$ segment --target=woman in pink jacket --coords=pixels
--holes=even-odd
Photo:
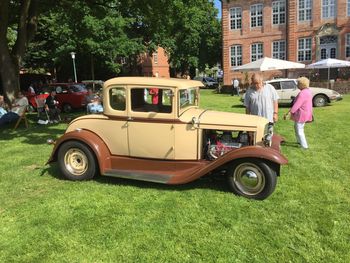
[[[283,116],[285,120],[290,113],[291,115],[291,119],[295,122],[294,124],[295,134],[298,142],[303,149],[308,149],[308,146],[305,135],[304,130],[305,123],[312,121],[313,117],[312,98],[312,94],[310,88],[309,90],[309,85],[310,81],[306,77],[302,77],[297,79],[297,84],[300,91],[294,101],[292,108]]]

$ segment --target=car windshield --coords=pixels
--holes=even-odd
[[[192,106],[198,106],[198,97],[197,88],[187,88],[189,89],[184,89],[179,91],[179,97],[180,105],[180,109],[183,109]]]
[[[215,82],[216,82],[215,79],[208,77],[207,76],[206,81]]]
[[[84,84],[74,84],[76,85],[71,85],[70,88],[71,91],[74,92],[86,92],[87,90]]]

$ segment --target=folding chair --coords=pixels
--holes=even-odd
[[[45,107],[45,98],[38,96],[36,96],[35,99],[35,101],[37,105],[37,112],[39,120],[41,119],[41,115],[43,115],[45,113],[46,118],[49,123],[50,119],[48,112]]]
[[[17,130],[16,129],[19,125],[22,119],[23,120],[24,120],[26,128],[28,128],[29,127],[27,118],[26,117],[26,112],[28,111],[28,107],[26,107],[22,114],[21,114],[14,127],[13,130]]]

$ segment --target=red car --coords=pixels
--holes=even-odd
[[[52,83],[43,87],[44,94],[37,95],[27,94],[27,97],[31,106],[33,106],[33,108],[37,108],[36,98],[46,99],[51,91],[54,90],[56,91],[56,98],[59,103],[59,108],[65,112],[69,112],[73,109],[77,109],[82,108],[86,106],[86,100],[85,98],[87,94],[87,90],[85,84],[79,83]]]

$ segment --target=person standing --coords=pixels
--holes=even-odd
[[[232,95],[233,97],[236,93],[237,96],[239,96],[239,91],[240,93],[239,86],[239,82],[237,78],[234,78],[233,83],[233,90]]]
[[[246,114],[249,114],[261,116],[267,118],[271,126],[272,124],[278,121],[278,101],[279,97],[274,87],[270,84],[263,84],[262,78],[259,73],[254,73],[251,78],[252,83],[252,87],[248,89],[245,95],[244,102],[246,109]]]
[[[300,91],[294,101],[293,105],[289,111],[284,115],[284,119],[287,119],[288,116],[291,115],[291,119],[294,120],[294,126],[295,134],[297,141],[303,149],[308,149],[308,144],[305,135],[304,131],[304,127],[306,122],[311,122],[313,119],[312,96],[312,93],[309,87],[310,82],[308,78],[304,77],[297,78],[297,84]]]

